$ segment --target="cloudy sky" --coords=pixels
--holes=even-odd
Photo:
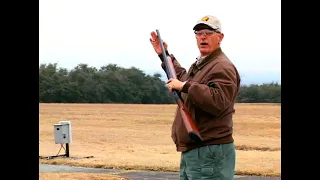
[[[192,29],[198,19],[206,15],[213,15],[219,18],[222,24],[222,30],[225,36],[222,42],[222,49],[237,67],[245,83],[281,82],[281,0],[190,0],[186,1],[178,0],[174,1],[164,0],[119,0],[115,1],[103,0],[39,0],[39,64],[46,63],[58,63],[59,67],[71,69],[81,63],[99,68],[110,63],[114,63],[126,68],[134,66],[148,73],[162,72],[159,59],[149,42],[150,32],[159,29],[162,39],[168,43],[169,52],[173,54],[187,70],[199,54],[196,44],[196,40]]]

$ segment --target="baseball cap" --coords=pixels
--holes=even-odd
[[[222,33],[221,29],[221,25],[220,21],[217,17],[209,15],[207,15],[203,17],[197,21],[195,26],[194,26],[193,30],[197,30],[199,26],[199,25],[204,24],[217,31],[221,33]]]

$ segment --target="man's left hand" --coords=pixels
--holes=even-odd
[[[177,79],[171,78],[167,81],[168,87],[170,92],[172,92],[172,89],[177,89],[175,90],[181,91],[185,83],[186,82],[182,82]]]

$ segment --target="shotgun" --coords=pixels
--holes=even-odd
[[[198,142],[202,142],[202,139],[200,135],[199,131],[194,122],[190,113],[186,107],[180,94],[177,89],[172,89],[172,94],[175,100],[178,105],[184,124],[189,136],[193,141]],[[173,65],[171,57],[166,55],[164,47],[160,34],[159,30],[156,30],[158,38],[158,40],[160,44],[162,52],[162,56],[164,61],[166,74],[168,79],[173,78],[177,79],[176,73]]]

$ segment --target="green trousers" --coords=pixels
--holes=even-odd
[[[228,143],[230,144],[212,145],[206,146],[199,148],[194,149],[181,153],[180,174],[180,180],[234,180],[235,160],[236,156],[234,143]]]

